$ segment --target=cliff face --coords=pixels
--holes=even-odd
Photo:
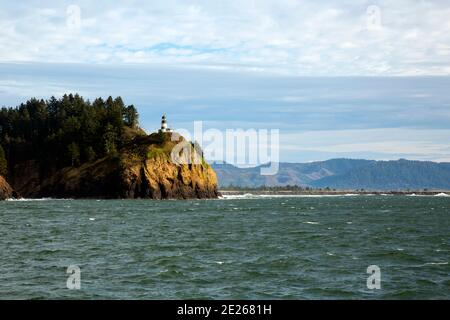
[[[137,137],[115,155],[109,156],[90,163],[86,163],[78,167],[66,167],[46,177],[36,177],[38,171],[33,163],[23,164],[21,170],[17,171],[13,180],[19,194],[25,197],[87,198],[134,198],[167,199],[214,198],[218,196],[216,175],[212,168],[204,161],[200,153],[195,153],[195,148],[181,137],[173,141],[171,132]],[[171,157],[171,151],[180,141],[193,153],[184,156],[184,159],[197,157],[197,164],[176,164]],[[24,176],[20,172],[26,173]]]
[[[154,158],[128,168],[122,173],[121,180],[121,190],[124,192],[122,196],[128,198],[177,199],[200,198],[213,198],[218,197],[216,176],[213,170],[208,166],[203,164],[191,165],[184,164],[180,165],[176,165],[172,163],[165,158],[160,156]]]
[[[0,178],[0,200],[4,200],[10,198],[14,196],[14,192],[12,188],[11,187],[1,175]]]

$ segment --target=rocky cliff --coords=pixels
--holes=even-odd
[[[66,167],[51,174],[41,175],[38,164],[30,161],[16,165],[11,182],[19,194],[24,197],[87,198],[132,198],[167,199],[211,198],[218,197],[216,174],[204,160],[200,150],[180,136],[174,133],[155,133],[151,135],[143,135],[135,137],[115,154],[91,162],[85,163],[78,167]],[[180,161],[174,162],[172,155],[173,148],[180,149],[177,155]]]
[[[0,200],[4,200],[10,198],[14,196],[14,192],[12,188],[11,187],[1,175],[0,178]]]

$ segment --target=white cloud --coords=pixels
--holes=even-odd
[[[382,18],[380,28],[368,28],[367,1],[264,1],[190,2],[173,0],[152,2],[136,1],[129,5],[106,1],[93,2],[84,1],[74,2],[81,8],[81,27],[76,31],[68,29],[66,24],[68,3],[31,1],[24,5],[2,2],[0,13],[0,62],[13,61],[109,63],[168,63],[202,65],[215,65],[244,68],[298,75],[387,75],[450,74],[450,26],[448,22],[450,7],[447,1],[435,1],[419,2],[411,0],[387,1],[377,1]],[[159,45],[170,44],[171,48],[162,51]]]

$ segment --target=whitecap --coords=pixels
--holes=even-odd
[[[421,266],[432,265],[448,265],[448,262],[429,262],[424,264]]]
[[[222,195],[222,199],[247,199],[255,197],[252,195],[254,194],[247,193],[246,194],[240,195]]]
[[[449,197],[450,195],[445,193],[439,193],[433,196],[442,197]]]
[[[54,201],[59,200],[57,201],[66,200],[74,200],[70,198],[52,198],[48,197],[46,198],[19,198],[17,199],[13,198],[9,198],[4,201],[8,201],[21,202],[36,201]]]
[[[95,218],[89,218],[90,221],[95,221]]]
[[[317,225],[319,224],[319,222],[309,221],[307,221],[302,223],[308,224]]]
[[[256,194],[258,195],[252,194],[243,194],[239,195],[223,195],[218,199],[231,200],[242,199],[246,199],[275,198],[312,198],[333,197],[341,197],[342,195],[329,195],[307,194]]]

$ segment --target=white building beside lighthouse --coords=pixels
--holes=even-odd
[[[161,127],[159,131],[160,132],[172,132],[172,129],[168,128],[167,126],[167,122],[165,114],[162,117],[161,123]]]

